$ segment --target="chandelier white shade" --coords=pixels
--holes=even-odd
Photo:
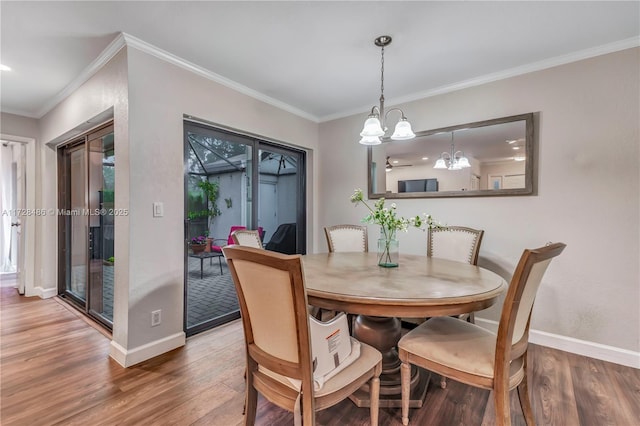
[[[398,108],[393,108],[385,113],[384,108],[384,48],[391,43],[392,39],[390,36],[380,36],[374,40],[375,45],[381,47],[381,88],[380,105],[372,107],[371,112],[368,117],[360,134],[361,138],[360,143],[366,145],[376,145],[381,143],[381,139],[386,133],[387,128],[385,124],[388,114],[392,111],[399,111],[401,116],[390,138],[394,140],[407,140],[415,137],[410,124],[402,111]]]
[[[415,135],[412,130],[411,125],[406,118],[402,117],[398,122],[395,127],[394,133],[392,134],[391,139],[396,140],[406,140],[411,139],[415,137]]]
[[[435,169],[462,170],[460,169],[471,167],[469,160],[464,155],[463,151],[455,151],[454,142],[453,144],[454,136],[454,132],[451,132],[451,143],[450,152],[443,152],[440,157],[436,162],[434,166]]]

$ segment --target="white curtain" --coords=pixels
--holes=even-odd
[[[13,194],[12,157],[12,149],[11,145],[5,146],[4,143],[0,146],[0,212],[1,225],[0,234],[0,272],[15,272],[15,268],[11,259],[11,240],[12,230],[11,223],[13,219],[9,214],[11,209],[15,209],[13,202],[14,197]]]

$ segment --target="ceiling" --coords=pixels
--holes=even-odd
[[[380,49],[373,44],[375,37],[385,34],[393,37],[393,42],[385,51],[385,98],[389,105],[639,45],[640,27],[640,2],[587,1],[557,2],[337,2],[317,1],[259,2],[165,1],[119,2],[82,1],[76,2],[27,2],[1,1],[0,6],[0,62],[13,70],[0,72],[0,106],[2,111],[39,118],[64,96],[65,91],[119,34],[123,32],[207,70],[278,105],[284,104],[288,110],[318,122],[368,110],[377,103],[380,93]]]

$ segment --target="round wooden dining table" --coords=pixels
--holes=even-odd
[[[397,268],[385,268],[377,266],[377,253],[373,252],[310,254],[302,256],[308,300],[309,304],[325,309],[358,314],[352,331],[356,338],[379,349],[383,355],[383,368],[380,380],[380,407],[399,407],[401,402],[400,367],[397,351],[397,345],[402,333],[400,318],[420,318],[463,314],[484,309],[494,304],[506,288],[505,280],[493,272],[470,264],[422,256],[401,254]],[[410,405],[413,409],[421,407],[425,397],[429,376],[416,368],[412,375]],[[350,398],[359,406],[369,406],[368,389],[361,389]]]

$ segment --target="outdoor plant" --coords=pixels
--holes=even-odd
[[[209,206],[208,215],[210,217],[215,217],[221,214],[220,210],[217,206],[217,202],[219,195],[219,182],[217,181],[201,180],[203,181],[198,182],[198,187],[201,188],[207,197]]]
[[[193,237],[191,240],[191,245],[202,245],[206,244],[206,238],[204,235],[200,235],[200,236]]]

